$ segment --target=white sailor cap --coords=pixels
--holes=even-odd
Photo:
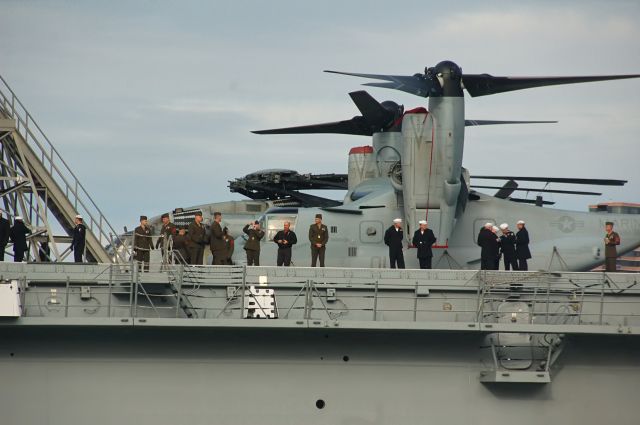
[[[492,230],[495,232],[496,232],[500,229],[496,226],[492,226]]]
[[[24,219],[20,216],[15,216],[15,220],[21,221]]]
[[[398,218],[397,218],[393,220],[393,223],[402,223],[402,219]]]
[[[493,223],[489,222],[488,222],[484,224],[484,227],[488,228],[493,227]]]
[[[508,229],[508,224],[506,223],[504,223],[499,226],[501,230],[505,230]]]
[[[427,221],[425,220],[421,220],[417,223],[420,225],[424,225],[422,224],[426,225],[427,223]]]
[[[77,219],[83,219],[83,216],[79,214],[74,217]]]
[[[519,224],[523,224],[524,226],[525,222],[526,221],[521,220],[517,221],[518,226]]]

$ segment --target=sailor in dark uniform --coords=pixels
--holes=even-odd
[[[605,245],[605,270],[608,272],[616,272],[617,269],[616,264],[617,254],[617,250],[616,246],[620,244],[620,236],[615,232],[613,230],[614,222],[606,222],[605,226],[606,234],[604,239]]]
[[[419,228],[415,232],[412,241],[413,246],[417,249],[417,256],[420,265],[420,269],[432,269],[432,259],[433,255],[432,250],[432,245],[436,242],[436,238],[432,230],[428,228],[426,219],[419,221]]]
[[[162,226],[160,230],[160,235],[156,243],[155,249],[161,248],[163,263],[171,261],[168,251],[173,243],[173,238],[176,234],[176,226],[170,222],[170,217],[168,213],[164,213],[161,217],[162,222]]]
[[[496,263],[499,253],[498,237],[492,232],[493,224],[491,223],[486,223],[480,231],[478,235],[477,243],[481,248],[481,270],[496,270]]]
[[[404,239],[402,227],[402,221],[399,217],[393,220],[393,225],[386,230],[384,237],[384,242],[389,248],[389,252],[390,268],[395,269],[396,267],[401,270],[405,268],[403,253],[403,239]]]
[[[525,222],[521,220],[517,222],[517,227],[519,230],[516,235],[516,257],[518,261],[518,270],[524,271],[528,270],[527,260],[533,257],[529,249],[529,245],[530,241],[528,232],[525,226]]]
[[[9,220],[3,217],[2,216],[2,212],[0,209],[0,261],[4,261],[4,256],[6,247],[9,241],[10,234],[10,230],[11,226]]]
[[[291,261],[292,257],[292,246],[297,243],[297,237],[295,233],[290,230],[290,222],[286,221],[284,224],[284,229],[276,233],[273,240],[278,245],[277,260],[277,266],[290,266]]]
[[[10,239],[13,243],[14,258],[14,262],[20,262],[24,261],[25,257],[25,252],[27,251],[28,247],[26,236],[31,233],[31,230],[25,225],[21,216],[16,216],[14,224],[10,230]]]
[[[83,222],[83,217],[80,215],[75,215],[75,226],[72,232],[72,238],[71,249],[74,253],[74,260],[77,264],[83,262],[83,257],[85,252],[86,236],[86,227]]]
[[[518,270],[515,248],[516,238],[515,234],[510,230],[507,223],[502,223],[500,227],[502,235],[500,237],[501,242],[500,247],[504,262],[505,270]]]
[[[140,226],[136,227],[134,231],[134,259],[137,261],[141,271],[149,271],[150,263],[150,252],[153,248],[153,244],[151,230],[148,224],[147,217],[143,215],[144,216],[140,216]]]
[[[315,223],[310,226],[309,231],[309,239],[311,247],[311,252],[312,260],[311,267],[316,267],[318,257],[320,261],[320,267],[325,267],[325,257],[326,245],[329,238],[329,234],[327,226],[322,223],[322,214],[316,214],[315,219]]]

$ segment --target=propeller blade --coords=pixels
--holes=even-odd
[[[465,126],[473,126],[496,125],[521,124],[545,124],[558,123],[558,121],[513,121],[491,120],[465,120]]]
[[[511,196],[512,193],[518,188],[518,184],[514,181],[513,180],[509,180],[501,187],[494,187],[495,189],[499,189],[497,193],[494,196],[501,199],[505,199]]]
[[[553,205],[556,203],[552,201],[547,201],[536,199],[529,199],[513,198],[509,198],[509,200],[514,202],[538,205]]]
[[[603,194],[598,192],[582,191],[575,191],[563,190],[547,189],[525,188],[521,188],[517,187],[510,190],[515,191],[525,191],[529,192],[552,193],[564,194],[583,195],[588,195],[599,196]],[[500,189],[500,191],[493,196],[499,197],[498,194],[505,188],[506,184],[503,187],[497,186],[471,185],[472,188],[489,189]]]
[[[261,135],[270,134],[324,134],[328,133],[337,134],[372,136],[373,132],[370,126],[363,117],[358,116],[349,120],[292,127],[253,131],[252,133]]]
[[[472,97],[488,95],[512,91],[545,86],[570,84],[601,81],[635,78],[640,77],[640,74],[597,76],[578,76],[556,77],[498,77],[487,74],[464,74],[462,78],[464,87]]]
[[[349,93],[349,95],[354,103],[362,114],[364,118],[372,127],[376,127],[379,129],[385,128],[393,123],[395,117],[395,113],[385,108],[374,98],[367,91],[357,91]]]
[[[439,85],[419,74],[411,76],[384,75],[378,74],[372,74],[354,73],[326,70],[324,72],[336,74],[388,81],[388,83],[368,83],[364,85],[394,89],[407,92],[416,95],[424,97],[428,97],[432,91],[434,92],[440,89]]]
[[[472,179],[504,180],[525,181],[553,183],[581,184],[586,185],[620,186],[624,186],[628,180],[602,179],[567,178],[541,177],[526,177],[504,176],[471,176]]]

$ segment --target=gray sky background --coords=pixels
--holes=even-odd
[[[227,181],[262,168],[289,168],[304,172],[346,172],[348,148],[369,143],[368,138],[351,136],[256,136],[249,130],[346,119],[358,114],[346,93],[360,88],[361,79],[324,74],[322,69],[410,75],[447,58],[456,61],[466,72],[499,75],[574,75],[640,73],[640,1],[493,2],[367,1],[230,1],[108,1],[4,1],[0,1],[0,71],[116,227],[134,224],[139,214],[155,215],[174,208],[243,197],[228,193]],[[501,174],[629,179],[626,188],[602,188],[603,197],[544,196],[557,202],[556,207],[584,211],[589,203],[610,200],[640,202],[640,79],[529,90],[466,100],[468,119],[559,119],[557,125],[476,127],[467,130],[464,165],[474,174]],[[373,87],[370,91],[378,100],[395,100],[409,108],[428,104],[426,99]]]

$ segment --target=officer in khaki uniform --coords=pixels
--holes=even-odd
[[[213,256],[213,265],[223,265],[227,264],[228,254],[227,244],[225,242],[223,229],[221,225],[222,215],[220,212],[214,212],[214,220],[211,227],[210,249]]]
[[[203,265],[204,246],[206,245],[205,233],[205,229],[202,223],[203,218],[201,212],[195,212],[194,222],[189,225],[186,243],[190,264],[197,265]]]
[[[247,261],[247,266],[259,266],[260,248],[260,240],[264,237],[265,233],[260,228],[259,220],[248,224],[244,226],[243,231],[248,237],[244,247],[246,253]]]
[[[617,233],[613,231],[614,222],[606,222],[605,224],[606,234],[604,239],[605,245],[605,270],[608,272],[616,272],[617,268],[616,269],[617,250],[616,246],[620,244],[620,237]]]
[[[150,228],[147,221],[147,216],[142,215],[140,218],[140,226],[136,227],[134,231],[134,256],[142,271],[149,271],[150,256],[150,252],[153,248],[153,242]]]
[[[327,226],[322,223],[322,214],[316,214],[315,219],[315,223],[310,226],[309,231],[309,238],[311,249],[312,262],[311,267],[316,267],[318,257],[320,261],[320,267],[325,267],[325,257],[326,245],[329,238],[329,234]]]

